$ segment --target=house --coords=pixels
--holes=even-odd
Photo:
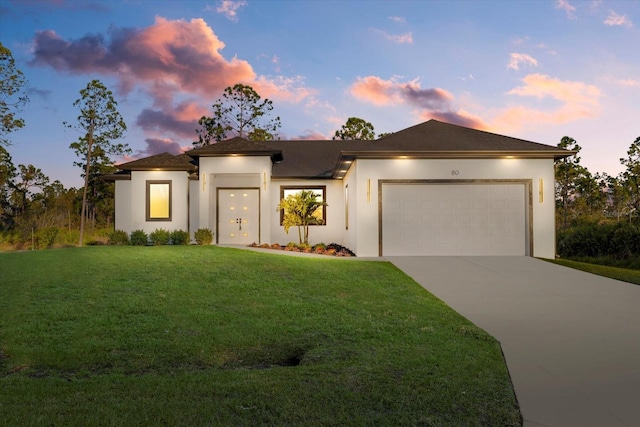
[[[310,243],[338,243],[365,257],[404,255],[507,255],[554,258],[555,253],[554,159],[570,156],[572,152],[550,146],[431,120],[373,141],[280,141],[252,142],[238,137],[176,155],[164,153],[118,165],[120,172],[106,177],[115,181],[115,227],[130,232],[139,228],[149,232],[158,228],[187,230],[191,233],[200,228],[210,228],[214,233],[214,244],[286,243],[297,240],[297,233],[287,236],[281,223],[282,217],[276,206],[283,197],[304,189],[320,193],[327,204],[322,213],[323,225],[311,226]]]

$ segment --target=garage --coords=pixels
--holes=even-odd
[[[530,186],[526,181],[510,181],[489,180],[485,181],[380,181],[380,243],[381,255],[392,256],[414,255],[433,256],[476,256],[505,255],[522,256],[530,254],[529,222]]]

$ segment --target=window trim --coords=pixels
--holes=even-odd
[[[146,220],[148,222],[165,221],[172,221],[172,180],[146,180],[146,210],[145,208]],[[151,217],[151,186],[157,184],[168,185],[169,192],[168,199],[168,217]]]
[[[309,191],[320,190],[321,192],[322,201],[326,203],[326,185],[311,186],[309,185],[280,185],[280,201],[285,198],[284,194],[286,190],[305,190]],[[325,226],[327,222],[327,206],[326,204],[322,206],[322,216],[323,224],[308,224],[311,226]],[[284,218],[284,210],[280,208],[280,216],[279,225],[282,226]]]

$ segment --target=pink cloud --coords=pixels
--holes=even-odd
[[[92,34],[73,40],[64,39],[53,31],[47,30],[36,33],[33,45],[34,55],[31,64],[51,67],[59,71],[73,74],[102,75],[114,78],[120,93],[125,95],[138,87],[152,98],[152,108],[143,109],[137,120],[137,124],[157,138],[157,132],[168,132],[175,136],[194,140],[197,121],[201,116],[211,114],[210,105],[222,95],[224,89],[237,83],[250,84],[262,96],[297,103],[316,92],[304,86],[303,79],[279,77],[271,79],[257,76],[249,62],[234,57],[228,61],[221,53],[225,45],[203,19],[173,20],[157,17],[153,25],[143,28],[112,28],[106,35]],[[176,101],[189,96],[189,101]]]
[[[375,29],[373,30],[383,35],[385,39],[395,43],[402,44],[413,44],[412,32],[396,35],[390,34],[382,30]]]
[[[624,79],[618,80],[618,84],[625,86],[634,87],[640,87],[640,79],[634,79],[628,78],[630,79]]]
[[[237,22],[238,18],[237,15],[237,11],[241,8],[247,5],[247,2],[243,0],[237,1],[227,0],[223,0],[220,4],[216,9],[217,12],[225,15],[228,19],[232,21]]]
[[[95,72],[111,75],[119,80],[121,90],[126,93],[137,84],[143,84],[151,94],[168,96],[177,92],[207,95],[220,92],[226,87],[239,82],[249,82],[255,79],[255,72],[247,61],[236,59],[226,60],[220,52],[225,46],[203,19],[170,21],[158,16],[154,25],[143,29],[114,29],[110,31],[110,42],[101,35],[88,35],[76,40],[66,41],[51,30],[37,32],[34,42],[34,64],[48,65],[58,70],[77,74]]]
[[[576,8],[572,5],[570,4],[568,0],[557,0],[555,8],[558,9],[564,10],[569,18],[574,19],[576,18],[575,14]]]
[[[363,78],[359,78],[350,88],[351,94],[362,100],[367,101],[379,106],[396,105],[409,105],[417,109],[419,117],[426,120],[430,118],[446,121],[450,123],[477,128],[481,128],[485,126],[480,119],[469,114],[458,111],[454,105],[454,96],[449,92],[440,88],[422,88],[418,80],[402,83],[394,79],[384,80],[375,76],[368,76]]]
[[[329,138],[325,135],[315,131],[310,130],[306,130],[303,134],[296,137],[293,139],[300,140],[328,140],[331,138]]]
[[[618,15],[615,11],[611,10],[608,16],[604,21],[604,24],[610,26],[625,26],[629,28],[633,26],[632,22],[627,15]]]
[[[599,99],[602,95],[600,89],[595,86],[575,81],[564,81],[540,74],[531,74],[522,79],[523,85],[515,88],[507,93],[523,98],[552,99],[559,104],[556,108],[548,109],[520,106],[509,108],[500,113],[494,121],[494,126],[504,130],[521,128],[531,124],[538,126],[542,124],[560,124],[584,118],[593,117],[599,113],[600,107]]]

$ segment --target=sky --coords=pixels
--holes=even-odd
[[[17,66],[27,77],[30,102],[21,114],[27,126],[9,135],[13,144],[8,149],[15,164],[34,164],[53,180],[59,180],[66,186],[82,187],[81,170],[72,164],[79,160],[68,146],[82,135],[63,126],[63,122],[77,123],[78,110],[72,104],[91,80],[98,79],[112,91],[128,129],[123,139],[133,151],[130,157],[115,159],[117,163],[164,152],[177,153],[192,147],[199,117],[212,114],[211,106],[227,87],[240,83],[252,86],[261,96],[274,102],[272,116],[279,116],[283,125],[277,134],[282,139],[330,139],[349,117],[359,117],[373,124],[376,134],[397,131],[433,119],[555,146],[567,135],[579,143],[581,162],[591,173],[604,172],[615,176],[623,170],[620,160],[640,133],[640,1],[572,0],[489,1],[263,0],[176,1],[170,0],[0,0],[0,41],[12,51]]]

